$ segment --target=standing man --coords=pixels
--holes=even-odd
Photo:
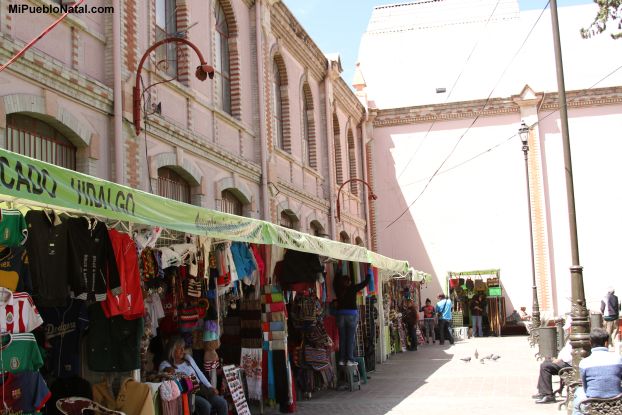
[[[474,337],[483,337],[482,321],[483,307],[482,300],[483,296],[481,294],[476,296],[472,299],[470,308],[471,314],[472,329]]]
[[[411,299],[406,301],[406,308],[404,311],[404,321],[407,327],[407,333],[409,340],[408,351],[417,351],[417,340],[418,314],[418,310],[414,301]]]
[[[450,344],[454,345],[454,339],[451,331],[452,323],[452,303],[450,299],[445,296],[445,294],[439,294],[438,298],[439,300],[436,305],[436,312],[438,313],[439,317],[438,325],[440,334],[440,344],[443,345],[446,337],[449,339]]]
[[[610,337],[608,343],[612,348],[615,344],[615,342],[618,335],[619,303],[618,297],[614,293],[615,291],[613,287],[609,287],[607,295],[601,300],[601,310],[605,323],[605,328]]]
[[[590,332],[591,354],[579,362],[580,377],[582,381],[582,386],[577,388],[575,392],[574,407],[573,415],[582,414],[580,407],[581,402],[588,398],[608,398],[616,396],[622,393],[622,359],[618,353],[614,352],[609,352],[608,345],[609,334],[601,328],[595,328]]]

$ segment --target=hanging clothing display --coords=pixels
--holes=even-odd
[[[102,383],[93,385],[93,400],[102,405],[110,409],[120,411],[128,415],[153,415],[155,412],[151,390],[148,385],[137,382],[132,379],[125,379],[120,386],[120,388],[115,397],[107,383]]]
[[[29,264],[33,288],[33,298],[40,307],[53,307],[64,306],[69,295],[68,284],[68,238],[66,218],[57,214],[53,211],[43,210],[30,210],[25,217],[29,232],[29,236],[26,242],[28,257],[32,259]]]
[[[30,414],[41,410],[50,398],[51,394],[43,378],[39,372],[24,372],[15,374],[11,373],[5,373],[0,376],[0,393],[1,401],[4,407],[1,413],[14,414]]]
[[[14,293],[5,288],[0,288],[0,332],[5,333],[25,333],[30,332],[43,324],[43,320],[40,314],[28,293]]]
[[[19,210],[11,209],[0,209],[0,245],[12,247],[22,245],[25,243],[28,235],[28,231],[24,217]]]
[[[19,246],[15,247],[7,247],[0,251],[0,287],[4,287],[12,291],[27,292],[32,292],[32,284],[30,274],[28,256],[25,248]]]
[[[120,280],[116,261],[106,225],[102,222],[81,217],[68,219],[69,251],[69,280],[73,297],[84,300],[105,301],[108,288],[114,296],[121,294]]]
[[[80,338],[88,326],[88,316],[86,306],[83,301],[75,299],[69,299],[67,306],[61,307],[41,307],[41,314],[44,321],[46,353],[47,351],[46,365],[48,372],[59,378],[65,378],[80,375]]]
[[[0,372],[7,372],[16,373],[37,371],[43,366],[43,360],[38,346],[33,333],[17,333],[15,334],[6,334],[1,336],[2,346],[0,349]]]

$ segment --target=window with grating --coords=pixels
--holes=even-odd
[[[162,167],[158,169],[158,195],[174,200],[186,203],[191,203],[190,192],[190,186],[186,180],[173,170],[167,167]]]
[[[232,192],[228,190],[224,190],[221,194],[222,199],[217,199],[217,209],[222,212],[228,213],[240,216],[243,216],[243,204]]]
[[[42,121],[26,115],[18,114],[11,114],[7,116],[6,141],[6,149],[17,153],[72,170],[76,170],[76,147],[60,132],[53,127]]]
[[[215,65],[217,82],[220,86],[221,102],[221,109],[229,114],[232,114],[231,105],[231,91],[230,66],[229,39],[230,35],[224,10],[219,2],[215,5],[216,25],[216,42]]]
[[[156,33],[156,42],[175,35],[177,31],[176,0],[155,0],[155,7]],[[177,77],[177,44],[172,42],[160,46],[155,50],[157,68],[163,71],[168,75],[175,78]]]
[[[303,111],[302,115],[303,119],[303,127],[302,148],[303,152],[302,156],[305,164],[307,165],[311,165],[310,143],[309,144],[310,139],[309,110],[307,102],[305,96],[303,99]]]
[[[275,139],[275,147],[282,149],[283,147],[283,120],[282,118],[283,114],[281,90],[281,77],[278,65],[276,59],[273,62],[272,92],[273,103],[272,101],[273,126],[273,132]]]

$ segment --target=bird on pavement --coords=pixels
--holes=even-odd
[[[498,360],[501,356],[497,355],[493,355],[491,359],[494,361]]]
[[[492,359],[493,355],[494,354],[490,354],[490,355],[485,356],[481,359],[483,360],[487,360]]]
[[[475,351],[474,355],[475,359],[478,359],[479,355],[479,354],[476,348]]]
[[[461,360],[468,363],[468,361],[469,363],[471,359],[470,355],[469,357],[462,358],[459,360]]]
[[[481,360],[480,358],[480,363],[482,364],[486,363],[484,361],[484,358],[482,358]]]

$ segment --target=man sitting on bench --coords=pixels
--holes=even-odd
[[[608,347],[609,335],[607,331],[601,328],[594,328],[590,333],[591,351],[591,355],[581,361],[579,365],[580,375],[583,387],[578,387],[575,392],[573,415],[581,415],[580,406],[581,402],[588,398],[610,398],[622,393],[622,357],[617,353],[613,352],[609,352]]]

